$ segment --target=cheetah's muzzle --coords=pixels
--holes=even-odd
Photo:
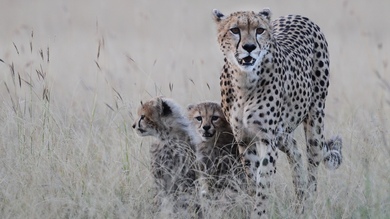
[[[146,131],[140,128],[138,128],[137,131],[142,134],[146,132]]]
[[[213,133],[206,132],[202,134],[202,137],[206,138],[210,138],[214,136],[214,133]]]
[[[246,66],[252,66],[255,62],[256,60],[250,56],[248,56],[242,59],[238,59],[238,63],[241,65]]]

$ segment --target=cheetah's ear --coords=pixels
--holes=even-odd
[[[153,105],[157,110],[158,114],[161,116],[166,116],[173,112],[172,111],[170,107],[164,99],[163,96],[159,96],[155,98],[155,103],[154,101]]]
[[[195,104],[191,104],[187,106],[187,111],[188,111],[192,110],[195,106]]]
[[[160,115],[165,116],[167,116],[171,114],[172,112],[172,110],[170,106],[162,99],[161,98],[162,104],[162,114]]]
[[[213,9],[213,15],[214,19],[216,22],[220,22],[222,20],[226,18],[227,17],[223,14],[217,9]]]
[[[272,14],[270,9],[268,8],[264,8],[263,10],[259,12],[259,15],[263,17],[269,21],[271,20],[271,16]]]

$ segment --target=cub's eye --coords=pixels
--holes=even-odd
[[[211,119],[213,121],[215,121],[219,119],[219,117],[217,116],[212,116]]]
[[[240,29],[238,28],[232,28],[230,29],[231,33],[235,34],[239,34],[240,33]]]
[[[202,121],[202,117],[200,116],[196,116],[198,117],[195,117],[196,120],[201,121]]]
[[[145,115],[141,115],[140,118],[142,121],[145,117]]]
[[[263,28],[257,28],[256,30],[256,34],[261,34],[266,30]]]

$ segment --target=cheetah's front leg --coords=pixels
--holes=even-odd
[[[255,205],[254,209],[252,213],[252,218],[268,218],[268,211],[269,207],[268,202],[270,190],[271,188],[273,175],[276,173],[276,162],[278,155],[275,142],[273,138],[267,138],[262,135],[256,143],[256,147],[259,154],[260,162],[257,169],[256,184],[256,192]]]
[[[200,194],[201,198],[209,198],[210,194],[209,187],[210,179],[209,179],[211,176],[211,172],[210,172],[212,167],[208,158],[206,155],[198,153],[198,157],[200,157],[198,160],[198,167],[200,171],[198,180],[200,185]]]
[[[237,142],[242,164],[244,168],[247,178],[246,182],[247,184],[246,186],[247,194],[251,196],[255,194],[256,186],[255,187],[256,180],[257,168],[259,165],[260,161],[256,151],[256,148],[253,139],[245,138],[243,123],[242,119],[240,119],[240,116],[235,116],[236,122],[232,124],[232,129],[236,142]]]
[[[260,159],[257,152],[256,145],[252,145],[250,144],[248,145],[242,142],[239,145],[239,150],[242,164],[243,164],[247,179],[246,178],[247,186],[247,193],[251,196],[255,195],[256,189],[256,180],[257,170],[260,164]]]

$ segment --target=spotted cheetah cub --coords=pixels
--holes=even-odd
[[[243,179],[240,177],[245,177],[243,169],[239,160],[239,152],[237,146],[234,142],[234,137],[229,124],[225,118],[219,104],[214,102],[201,102],[203,103],[193,104],[188,106],[188,115],[193,125],[196,129],[197,133],[201,138],[202,142],[196,145],[196,155],[200,171],[199,179],[200,185],[200,191],[201,195],[209,195],[213,192],[210,192],[211,189],[224,189],[228,187],[231,189],[236,179]]]
[[[195,155],[195,145],[200,144],[200,138],[196,134],[188,119],[182,109],[177,103],[170,99],[162,97],[157,97],[145,103],[142,103],[138,110],[138,118],[132,126],[136,131],[139,136],[153,136],[158,140],[150,146],[151,159],[151,169],[157,190],[156,201],[161,210],[165,210],[161,203],[168,199],[174,207],[173,211],[176,212],[180,209],[188,209],[191,197],[195,189],[195,171],[194,167]]]

